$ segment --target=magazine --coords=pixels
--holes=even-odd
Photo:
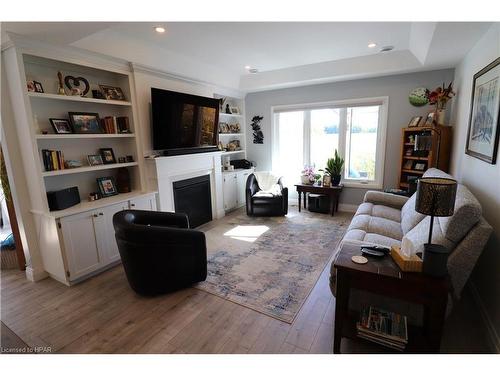
[[[361,311],[360,320],[357,324],[358,336],[377,343],[399,350],[403,350],[408,342],[407,324],[407,320],[406,316],[395,313],[371,306]]]

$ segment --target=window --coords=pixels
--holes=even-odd
[[[325,167],[328,159],[332,157],[336,148],[345,161],[343,180],[345,186],[372,188],[381,188],[383,183],[383,173],[385,149],[386,118],[388,98],[375,98],[326,103],[321,103],[293,106],[274,107],[273,146],[273,169],[284,176],[287,185],[291,186],[299,180],[301,171],[305,165],[313,165],[317,170]]]

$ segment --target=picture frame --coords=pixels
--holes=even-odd
[[[413,166],[413,164],[412,160],[407,160],[404,165],[403,168],[404,169],[411,170]]]
[[[473,80],[468,130],[465,152],[466,154],[491,164],[496,164],[499,142],[500,133],[499,129],[500,125],[500,57],[473,75]]]
[[[102,129],[100,125],[100,121],[98,113],[78,112],[69,112],[68,114],[72,128],[74,133],[83,134],[99,134],[103,133]]]
[[[102,165],[104,164],[101,155],[87,155],[87,159],[89,166],[95,166]]]
[[[426,117],[426,119],[424,125],[426,127],[432,127],[434,123],[435,117],[435,113],[433,110],[431,113],[430,111]]]
[[[419,124],[422,119],[422,116],[413,116],[408,124],[408,127],[418,127]]]
[[[96,178],[99,191],[102,197],[106,197],[113,196],[118,194],[117,186],[116,185],[115,178],[112,176],[108,176],[104,177]]]
[[[116,159],[112,148],[101,148],[100,150],[100,154],[102,158],[103,163],[106,164],[114,164],[116,163]]]
[[[229,109],[230,109],[230,113],[235,115],[239,115],[240,113],[239,108],[236,106],[230,106]]]
[[[327,174],[325,174],[324,176],[323,174],[322,186],[327,187],[331,187],[331,176]]]
[[[414,167],[413,165],[413,169],[418,171],[422,171],[426,169],[426,163],[422,162],[415,162]]]
[[[118,100],[125,101],[126,99],[125,95],[120,87],[111,86],[107,85],[103,85],[99,84],[99,87],[102,93],[104,98],[107,100]]]
[[[71,126],[70,121],[66,119],[50,118],[49,117],[49,121],[54,130],[55,134],[72,134],[73,130]]]
[[[35,92],[40,93],[44,93],[43,87],[41,83],[37,81],[33,81],[34,89]]]

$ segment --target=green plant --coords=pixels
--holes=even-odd
[[[328,158],[326,166],[324,170],[328,175],[332,176],[336,176],[341,175],[342,170],[344,165],[344,159],[340,157],[337,151],[337,149],[335,149],[334,158]]]

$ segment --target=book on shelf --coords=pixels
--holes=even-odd
[[[116,134],[129,133],[129,120],[127,116],[122,116],[118,117],[114,116],[107,116],[101,119],[101,126],[103,130],[106,134]]]
[[[44,165],[45,171],[49,171],[60,170],[65,169],[65,165],[64,156],[62,151],[50,150],[46,149],[42,149],[42,160]]]
[[[398,350],[404,350],[408,342],[407,323],[407,317],[396,313],[384,310],[376,307],[371,306],[362,310],[360,317],[360,320],[357,324],[357,332],[358,336],[373,342]]]

